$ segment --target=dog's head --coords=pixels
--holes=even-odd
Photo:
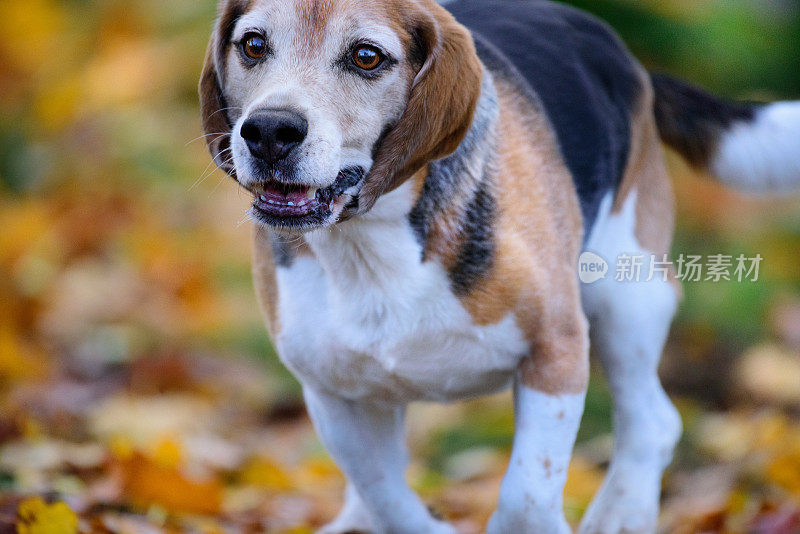
[[[254,195],[253,216],[262,224],[278,229],[303,231],[331,225],[351,216],[368,211],[381,195],[397,187],[426,164],[454,152],[468,130],[480,92],[482,71],[470,34],[433,0],[221,0],[218,19],[208,50],[200,87],[204,131],[215,162]]]

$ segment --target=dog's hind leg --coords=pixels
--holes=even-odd
[[[662,473],[672,459],[674,447],[681,434],[681,422],[678,414],[661,386],[658,375],[658,365],[678,299],[678,285],[666,280],[658,270],[650,271],[651,261],[662,261],[660,257],[655,259],[638,244],[632,233],[635,217],[636,195],[632,193],[619,213],[612,214],[607,211],[603,219],[599,221],[588,248],[614,263],[621,255],[642,260],[640,273],[629,280],[612,269],[607,278],[583,288],[584,308],[589,319],[593,352],[602,364],[615,400],[614,413],[615,438],[613,457],[604,483],[584,517],[580,534],[650,534],[656,532]]]
[[[306,387],[304,391],[308,409],[320,438],[338,465],[345,473],[354,491],[349,497],[348,506],[365,506],[360,510],[353,508],[352,514],[366,512],[372,521],[365,525],[353,525],[341,523],[347,530],[332,530],[336,523],[323,529],[323,533],[340,534],[350,531],[361,531],[382,534],[455,534],[454,528],[433,518],[424,504],[405,482],[407,454],[404,442],[404,408],[390,407],[346,399]]]

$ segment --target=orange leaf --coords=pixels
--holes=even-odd
[[[223,498],[223,488],[220,482],[214,479],[204,480],[189,479],[179,470],[173,467],[168,467],[152,461],[137,451],[129,459],[120,461],[122,469],[125,495],[135,504],[147,506],[152,505],[159,505],[171,512],[214,515],[220,512]]]

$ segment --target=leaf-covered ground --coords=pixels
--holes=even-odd
[[[51,534],[74,532],[310,532],[337,513],[343,479],[319,444],[306,417],[296,383],[278,363],[261,322],[249,276],[249,223],[240,223],[247,200],[222,174],[213,172],[201,136],[195,87],[214,10],[213,1],[99,0],[0,0],[0,521],[0,532]],[[765,258],[758,283],[687,283],[685,300],[666,351],[662,375],[683,416],[686,433],[664,483],[662,531],[671,534],[708,532],[782,534],[800,533],[800,205],[797,201],[748,201],[689,174],[683,165],[673,161],[680,209],[676,254],[760,254]],[[795,60],[800,52],[800,19],[790,3],[733,0],[724,3],[600,0],[585,4],[611,19],[650,66],[676,71],[732,95],[750,99],[800,96]],[[431,506],[466,533],[480,532],[494,506],[514,427],[509,397],[503,396],[450,406],[413,406],[408,437],[414,455],[408,478]],[[611,447],[609,395],[599,374],[595,374],[566,493],[569,520],[577,522],[601,481]]]

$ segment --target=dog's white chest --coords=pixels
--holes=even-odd
[[[278,269],[280,330],[277,342],[279,354],[300,379],[349,397],[401,401],[424,400],[448,400],[488,393],[507,386],[519,361],[526,352],[527,345],[512,315],[497,324],[486,326],[477,325],[452,292],[446,271],[435,262],[421,262],[421,249],[404,217],[403,190],[382,199],[384,206],[376,205],[368,220],[343,225],[342,229],[327,230],[307,237],[317,257],[298,257],[290,267]]]

